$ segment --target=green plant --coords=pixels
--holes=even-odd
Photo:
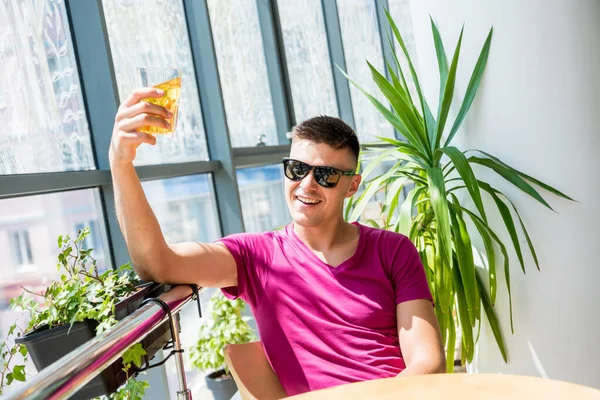
[[[244,304],[241,299],[231,300],[227,299],[220,291],[216,291],[211,297],[208,308],[212,310],[212,319],[208,320],[201,326],[198,341],[191,349],[190,356],[192,363],[198,368],[203,371],[216,371],[224,368],[226,374],[229,374],[224,357],[224,347],[228,344],[238,344],[247,343],[253,340],[254,336],[251,328],[248,324],[250,317],[242,316],[242,312],[244,308]]]
[[[487,62],[492,36],[491,28],[480,53],[454,123],[448,131],[446,124],[454,98],[455,83],[463,33],[462,29],[450,65],[447,60],[440,34],[432,19],[431,24],[440,78],[439,99],[436,116],[434,116],[422,91],[418,77],[400,32],[390,15],[386,12],[391,30],[406,59],[416,91],[416,98],[412,97],[406,77],[390,39],[395,68],[387,61],[388,79],[368,62],[373,78],[381,92],[391,104],[391,110],[346,76],[373,104],[379,111],[406,140],[402,141],[386,138],[378,138],[391,146],[370,149],[361,157],[361,162],[369,162],[362,175],[367,184],[363,193],[348,202],[345,216],[350,220],[357,220],[374,194],[380,193],[384,196],[381,221],[369,221],[374,225],[405,234],[411,239],[419,251],[436,304],[436,311],[447,353],[448,370],[452,372],[457,324],[462,331],[462,361],[473,361],[475,341],[473,330],[477,323],[481,324],[481,308],[485,312],[503,359],[507,362],[507,354],[494,307],[497,293],[496,257],[497,248],[501,251],[509,301],[511,330],[514,334],[508,251],[507,246],[489,225],[483,200],[484,192],[492,199],[508,232],[521,267],[525,271],[523,254],[515,222],[516,217],[538,270],[539,265],[533,244],[517,209],[507,196],[475,175],[472,164],[490,169],[545,206],[552,209],[540,194],[536,186],[568,200],[572,199],[554,188],[509,166],[494,156],[480,150],[460,150],[451,144],[473,101]],[[477,272],[472,250],[472,235],[476,229],[484,245],[487,262],[487,282]],[[384,162],[390,162],[394,165],[381,175],[371,178],[374,170]],[[473,201],[475,212],[465,206],[466,201]],[[403,187],[410,191],[401,203]],[[469,219],[473,226],[466,225]]]
[[[28,357],[27,350],[23,344],[14,343],[14,339],[34,330],[53,327],[66,324],[71,324],[89,319],[98,321],[95,334],[99,334],[111,328],[117,322],[113,315],[114,305],[137,290],[136,284],[139,280],[128,263],[115,270],[110,269],[100,274],[97,267],[97,262],[92,256],[93,249],[84,249],[83,245],[90,231],[86,228],[78,232],[77,238],[71,239],[69,235],[59,236],[58,241],[59,250],[57,268],[62,272],[59,279],[51,283],[43,292],[37,293],[24,288],[20,296],[11,300],[10,305],[13,309],[19,309],[29,314],[29,324],[22,331],[15,322],[10,328],[6,340],[0,342],[1,360],[0,395],[5,385],[10,385],[14,380],[26,381],[25,366]],[[148,385],[144,382],[136,382],[132,378],[121,390],[112,396],[116,399],[141,399],[139,392]],[[145,349],[139,344],[135,344],[123,355],[126,374],[133,363],[140,368]],[[23,362],[16,365],[14,356],[20,356]]]

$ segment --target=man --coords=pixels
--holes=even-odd
[[[288,395],[356,381],[388,377],[443,372],[445,368],[443,348],[424,271],[415,248],[406,236],[343,221],[343,201],[357,192],[361,178],[356,172],[360,144],[352,129],[336,117],[316,117],[295,126],[289,159],[284,160],[286,201],[294,222],[283,230],[258,234],[236,234],[212,243],[189,243],[167,244],[145,196],[132,163],[138,146],[144,143],[154,145],[157,140],[153,136],[137,132],[141,126],[150,125],[168,128],[169,113],[165,108],[140,101],[145,98],[162,96],[160,89],[144,88],[136,91],[122,104],[117,114],[110,152],[110,158],[117,214],[135,269],[143,280],[171,283],[195,283],[201,286],[221,288],[229,298],[241,297],[249,304],[255,316],[266,355]]]

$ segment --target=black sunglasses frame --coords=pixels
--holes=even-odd
[[[310,172],[312,170],[316,182],[321,186],[327,188],[332,188],[336,187],[340,180],[341,176],[353,176],[357,174],[355,170],[344,171],[334,167],[326,166],[313,166],[298,160],[287,158],[283,158],[282,162],[284,169],[284,174],[286,178],[295,181],[302,181]],[[289,165],[292,162],[297,163],[302,166],[306,166],[306,173],[302,175],[293,172],[296,177],[291,177],[287,174]],[[337,180],[334,182],[329,182],[330,176],[338,176]]]

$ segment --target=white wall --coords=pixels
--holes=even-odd
[[[429,98],[435,98],[437,93],[437,69],[430,31],[429,13],[438,24],[450,58],[463,21],[466,27],[456,92],[460,100],[488,30],[493,24],[494,34],[487,69],[478,95],[456,143],[463,148],[480,148],[498,156],[511,165],[556,187],[580,201],[573,204],[544,193],[557,213],[553,213],[490,174],[483,175],[508,194],[521,210],[537,250],[541,265],[541,273],[536,270],[531,258],[527,257],[526,276],[521,271],[515,256],[511,258],[511,266],[515,320],[515,335],[509,333],[507,302],[503,282],[499,288],[498,306],[509,355],[509,364],[503,364],[489,328],[483,329],[472,371],[497,372],[540,376],[569,381],[600,388],[600,237],[599,233],[600,181],[600,133],[598,128],[600,115],[600,2],[593,0],[413,0],[411,4],[420,68]],[[508,235],[502,231],[502,237],[509,243]],[[494,227],[501,226],[496,217]]]

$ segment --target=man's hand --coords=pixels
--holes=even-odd
[[[152,145],[156,144],[156,138],[148,133],[140,132],[140,128],[144,126],[154,126],[169,129],[171,125],[165,120],[172,117],[172,113],[164,107],[146,102],[141,100],[148,98],[158,98],[162,97],[164,93],[162,90],[154,88],[140,88],[135,91],[121,104],[116,115],[115,121],[109,153],[109,158],[111,166],[131,164],[135,158],[137,149],[143,142]]]

